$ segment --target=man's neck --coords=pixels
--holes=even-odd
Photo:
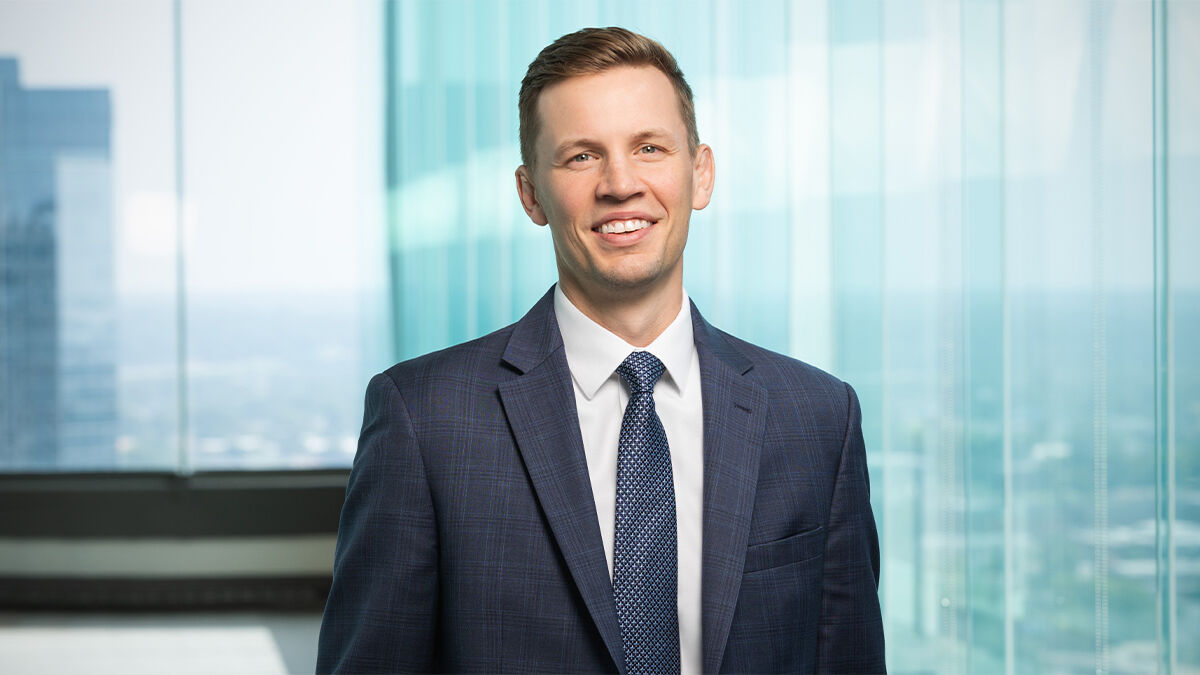
[[[602,298],[587,297],[569,284],[563,284],[560,279],[560,286],[569,301],[587,317],[632,345],[643,348],[655,340],[677,317],[682,305],[682,285],[680,280],[646,292],[634,292]]]

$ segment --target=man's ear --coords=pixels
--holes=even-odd
[[[548,221],[544,211],[538,202],[531,172],[526,165],[522,165],[517,168],[515,174],[517,191],[523,207],[531,221],[540,226],[547,225]]]
[[[692,209],[699,210],[705,208],[709,203],[714,186],[715,178],[715,164],[711,147],[705,144],[698,145],[693,165],[693,186]]]

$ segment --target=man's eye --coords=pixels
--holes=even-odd
[[[640,147],[640,152],[643,154],[653,154],[658,152],[658,148],[650,145]]]
[[[572,157],[571,161],[575,163],[582,163],[586,162],[592,158],[591,153],[581,153]]]

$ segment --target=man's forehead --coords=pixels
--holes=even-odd
[[[599,133],[618,132],[629,135],[653,133],[675,135],[686,132],[675,89],[666,75],[652,66],[619,66],[598,72],[572,76],[554,84],[542,91],[537,103],[537,112],[541,123],[539,137],[557,145],[568,137],[587,137]]]

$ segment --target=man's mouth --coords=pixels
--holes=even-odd
[[[644,229],[654,224],[652,221],[641,219],[626,219],[622,220],[613,220],[604,223],[593,229],[602,234],[617,234],[633,232]]]

